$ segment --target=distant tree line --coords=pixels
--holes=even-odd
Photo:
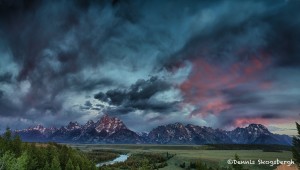
[[[96,168],[94,163],[88,159],[88,158],[85,154],[81,152],[66,146],[67,145],[61,145],[54,143],[43,144],[27,143],[22,142],[19,136],[13,134],[8,128],[5,133],[0,137],[0,170],[95,170]]]
[[[263,144],[207,144],[208,148],[207,146],[206,150],[262,150],[266,152],[278,152],[287,151],[291,151],[291,146],[285,145],[271,144],[267,145]]]
[[[121,154],[111,151],[106,151],[94,150],[92,151],[87,153],[88,158],[94,162],[97,162],[98,163],[107,161],[112,160],[118,157]]]

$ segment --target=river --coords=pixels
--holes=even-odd
[[[129,155],[127,155],[121,154],[121,155],[113,160],[109,161],[96,164],[96,167],[100,167],[104,165],[109,165],[114,164],[118,162],[124,162],[128,159]]]

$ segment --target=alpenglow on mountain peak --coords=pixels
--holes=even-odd
[[[251,124],[246,127],[242,128],[239,127],[231,131],[216,129],[209,127],[194,125],[191,124],[185,125],[179,122],[173,123],[174,124],[161,125],[154,128],[147,134],[143,134],[137,133],[131,130],[117,117],[110,117],[109,115],[105,115],[95,122],[91,120],[82,125],[76,122],[71,122],[66,126],[59,128],[45,128],[40,125],[34,128],[13,131],[18,134],[19,134],[24,141],[43,142],[53,141],[57,142],[80,143],[97,143],[104,144],[108,143],[129,144],[205,144],[274,144],[291,145],[291,137],[284,135],[273,134],[264,126],[260,124]]]

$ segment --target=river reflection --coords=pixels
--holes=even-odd
[[[129,155],[120,155],[120,156],[116,158],[113,160],[109,161],[96,164],[97,167],[100,167],[104,165],[109,165],[114,164],[118,162],[124,162],[128,159]]]

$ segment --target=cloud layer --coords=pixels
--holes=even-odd
[[[19,128],[38,123],[49,126],[60,125],[72,120],[84,122],[89,119],[96,119],[104,113],[112,114],[120,117],[130,124],[137,130],[148,130],[155,125],[179,121],[223,128],[244,125],[250,123],[261,123],[269,125],[290,123],[299,118],[300,106],[300,82],[299,78],[300,52],[300,24],[299,1],[290,1],[278,0],[270,2],[266,1],[176,1],[71,1],[18,1],[0,0],[0,118],[1,130],[8,126]]]

